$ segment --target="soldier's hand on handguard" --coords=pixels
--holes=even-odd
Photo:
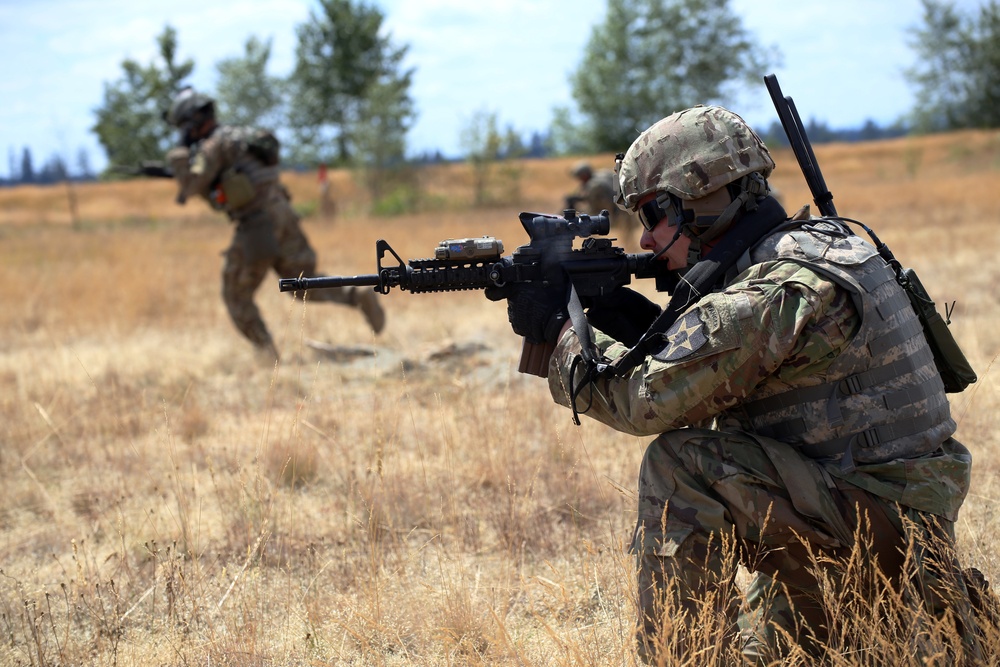
[[[555,344],[569,316],[566,308],[565,295],[561,289],[527,283],[486,288],[485,295],[492,301],[507,300],[508,319],[515,333],[522,336],[530,343],[538,344],[545,343]]]
[[[639,293],[626,287],[621,287],[608,295],[589,299],[589,308],[586,313],[589,323],[595,328],[630,347],[634,346],[660,313],[661,307]]]

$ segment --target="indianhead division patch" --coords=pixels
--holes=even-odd
[[[708,340],[705,334],[704,326],[699,315],[699,310],[695,309],[688,312],[675,322],[665,334],[667,344],[661,351],[653,355],[655,359],[665,362],[672,362],[680,360],[692,354],[703,346]]]

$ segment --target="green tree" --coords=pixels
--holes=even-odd
[[[370,87],[359,108],[359,121],[349,130],[356,153],[353,163],[358,170],[373,201],[377,203],[392,192],[417,196],[410,179],[411,173],[404,164],[405,138],[413,120],[412,101],[407,93],[410,83],[410,73],[405,73],[403,80],[379,82]],[[416,205],[415,201],[403,207],[410,210]]]
[[[482,110],[475,112],[460,132],[460,143],[472,168],[474,204],[479,207],[490,203],[488,188],[492,169],[499,156],[503,140],[498,128],[497,116],[495,112]]]
[[[520,182],[522,170],[516,160],[524,155],[525,151],[522,139],[512,126],[508,126],[505,132],[500,131],[496,112],[481,110],[474,113],[461,130],[459,142],[472,169],[474,206],[488,206],[500,201],[508,202],[520,196]]]
[[[923,10],[922,24],[911,29],[910,45],[917,53],[917,64],[904,73],[916,90],[916,103],[912,114],[914,127],[920,131],[1000,127],[1000,2],[990,0],[978,8],[978,13],[960,14],[952,2],[937,0],[922,0]]]
[[[218,115],[225,123],[235,125],[260,126],[274,128],[281,124],[280,114],[282,107],[284,82],[280,78],[268,75],[266,71],[271,54],[271,40],[263,41],[252,35],[245,43],[243,56],[227,58],[217,63],[216,67],[219,77],[217,87]]]
[[[552,132],[560,147],[582,146],[591,151],[624,151],[641,131],[666,115],[697,104],[729,104],[741,85],[751,83],[758,86],[763,75],[777,57],[776,47],[766,51],[745,28],[726,0],[609,0],[604,22],[593,28],[582,62],[571,76],[572,95],[584,120],[579,126],[572,126],[564,112],[557,116]]]
[[[98,119],[91,129],[96,135],[107,156],[109,167],[135,164],[140,161],[160,158],[171,145],[171,129],[163,120],[162,115],[169,107],[174,95],[195,67],[192,59],[177,62],[177,49],[178,43],[176,30],[168,25],[156,39],[159,47],[159,63],[154,61],[145,66],[131,59],[122,61],[123,77],[116,82],[104,84],[104,103],[94,111]]]
[[[585,124],[582,125],[574,122],[571,111],[568,107],[562,106],[553,109],[553,119],[549,128],[549,138],[553,151],[558,154],[581,154],[591,152],[598,152],[595,148]],[[621,152],[625,149],[617,149]]]
[[[320,12],[310,12],[310,21],[297,27],[296,66],[290,78],[292,92],[288,117],[299,159],[330,161],[348,165],[356,153],[367,116],[377,108],[382,120],[404,134],[415,113],[409,95],[412,70],[402,71],[402,62],[408,47],[395,47],[383,30],[384,16],[380,8],[351,0],[319,0]],[[398,158],[402,158],[403,145],[395,144]],[[395,139],[384,147],[391,147]]]
[[[23,183],[33,183],[36,178],[32,154],[28,147],[24,147],[22,154],[20,173],[20,181]]]

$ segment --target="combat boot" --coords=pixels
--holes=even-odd
[[[361,310],[373,331],[377,334],[381,332],[385,324],[385,314],[378,301],[378,296],[374,290],[367,288],[361,288],[355,287],[352,292],[352,304]]]

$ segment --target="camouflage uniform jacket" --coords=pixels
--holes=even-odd
[[[287,200],[287,193],[279,183],[279,166],[267,166],[248,150],[247,141],[253,132],[252,127],[219,126],[206,138],[187,149],[180,147],[171,150],[167,156],[179,185],[178,200],[183,201],[192,196],[201,196],[214,208],[225,211],[231,219],[238,220],[252,214],[277,201]]]
[[[953,520],[967,492],[971,463],[967,450],[950,437],[955,429],[940,380],[908,302],[873,246],[856,236],[844,236],[835,225],[819,223],[774,235],[758,246],[740,273],[721,290],[705,296],[679,317],[666,335],[666,346],[624,377],[599,379],[595,386],[586,414],[619,430],[636,435],[651,435],[690,426],[766,435],[790,444],[807,456],[821,461],[829,473],[879,496]],[[576,335],[564,335],[550,363],[550,389],[556,401],[568,407],[571,366],[580,349]],[[880,450],[877,437],[872,450],[858,446],[846,466],[842,455],[849,442],[865,442],[861,434],[887,426],[890,432]],[[610,361],[624,353],[627,347],[597,331],[597,346]],[[841,385],[860,377],[861,391],[840,395]],[[900,421],[917,424],[916,433],[898,434]],[[823,445],[840,440],[840,452],[829,451]],[[877,407],[891,395],[890,406]]]

